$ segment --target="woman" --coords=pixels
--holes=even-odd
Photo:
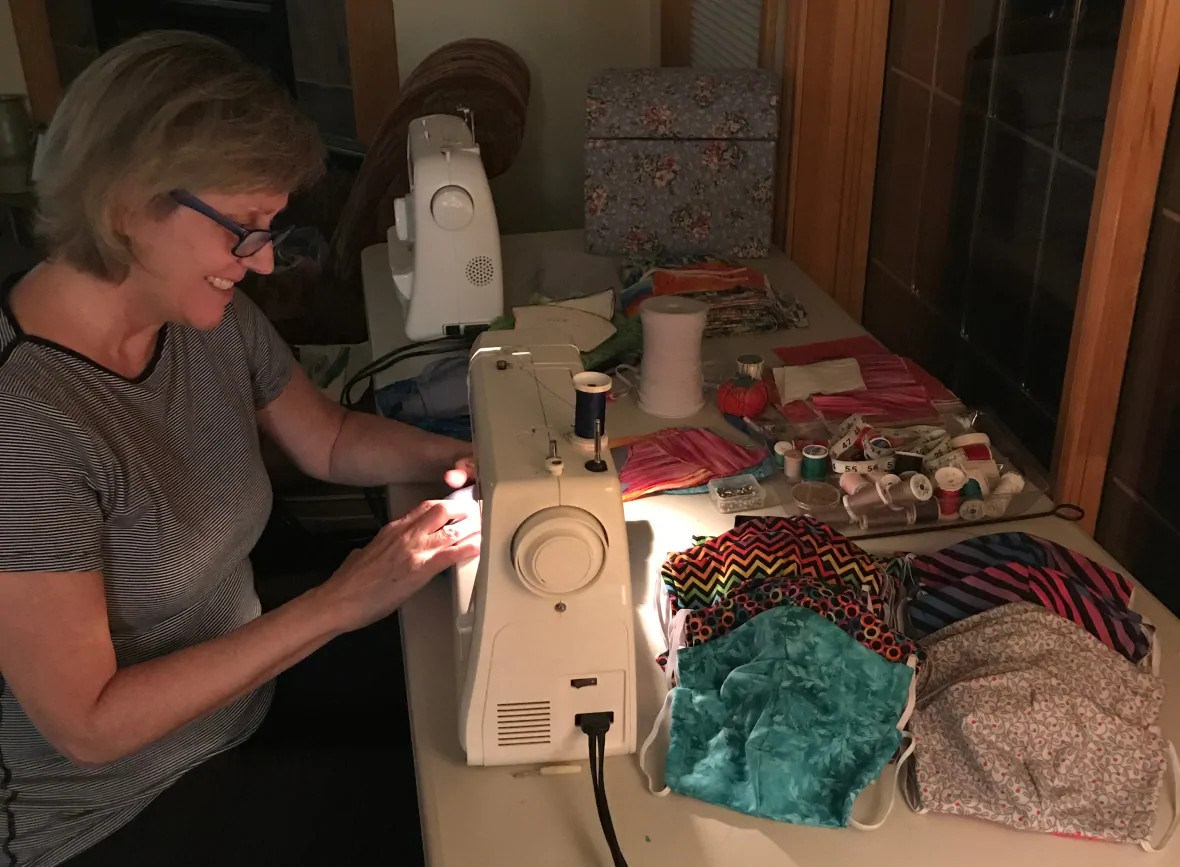
[[[0,866],[53,867],[98,844],[77,863],[178,865],[198,856],[166,849],[173,829],[157,827],[115,850],[113,835],[191,769],[249,739],[266,717],[274,678],[334,638],[386,617],[438,571],[478,553],[478,522],[459,505],[429,501],[383,529],[321,585],[261,616],[248,557],[267,520],[272,495],[259,450],[260,429],[307,473],[333,482],[361,485],[442,478],[459,487],[471,471],[470,446],[370,416],[345,412],[318,393],[266,319],[234,286],[249,270],[267,274],[273,267],[272,219],[286,205],[289,192],[314,180],[323,167],[319,137],[282,92],[232,50],[211,39],[184,33],[152,33],[133,39],[100,58],[75,81],[55,115],[38,158],[39,232],[49,258],[3,292],[0,308]],[[245,855],[226,839],[216,864],[271,864],[264,854]],[[194,819],[215,843],[234,819],[214,812]],[[215,782],[229,803],[250,778]],[[308,779],[307,800],[337,798]],[[312,833],[292,814],[288,836]],[[259,804],[288,793],[251,791]]]

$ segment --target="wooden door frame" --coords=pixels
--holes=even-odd
[[[867,263],[889,20],[890,0],[792,0],[788,17],[783,69],[784,91],[789,88],[792,113],[788,147],[781,149],[776,183],[780,202],[785,202],[785,212],[776,223],[783,234],[777,239],[792,260],[858,322],[861,318]]]
[[[1180,66],[1180,3],[1173,0],[1126,0],[1108,108],[1055,443],[1053,471],[1057,501],[1074,503],[1085,509],[1084,528],[1094,533],[1103,491],[1138,292]]]
[[[34,123],[47,125],[60,99],[62,89],[44,0],[8,0],[14,27],[14,33],[24,77],[29,108]]]
[[[367,145],[396,100],[400,85],[393,3],[389,0],[345,0],[350,73],[358,140]],[[9,0],[31,114],[36,123],[47,124],[60,101],[62,90],[46,8],[45,0]]]

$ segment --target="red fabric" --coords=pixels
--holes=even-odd
[[[939,381],[911,360],[892,354],[872,336],[863,336],[775,349],[775,353],[785,365],[794,366],[847,357],[857,358],[866,389],[835,395],[815,395],[808,401],[795,401],[782,407],[783,414],[793,422],[813,421],[817,419],[840,420],[857,413],[870,417],[898,422],[930,418],[938,414],[933,402],[955,400],[954,395]]]
[[[708,430],[668,428],[649,435],[616,442],[614,446],[627,446],[627,456],[619,473],[620,483],[623,488],[623,500],[628,501],[663,491],[695,487],[706,483],[713,478],[722,478],[738,474],[759,463],[767,455],[764,449],[749,449],[727,440]]]

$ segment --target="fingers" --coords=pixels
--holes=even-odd
[[[445,525],[436,534],[450,544],[455,544],[480,533],[481,529],[481,522],[477,516],[470,516]]]
[[[444,547],[435,552],[427,561],[427,573],[433,576],[446,569],[477,557],[480,552],[480,536],[473,536],[448,547]]]
[[[449,523],[456,522],[473,516],[478,517],[478,506],[473,502],[469,502],[446,500],[437,500],[422,504],[425,508],[417,515],[413,512],[407,515],[408,523],[415,528],[428,534],[435,533]]]
[[[456,489],[461,488],[473,481],[476,476],[474,460],[468,456],[458,460],[454,467],[444,474],[444,480],[449,486]]]

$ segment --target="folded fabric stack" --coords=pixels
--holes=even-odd
[[[789,401],[782,406],[783,414],[792,422],[803,423],[819,419],[837,422],[853,414],[899,422],[934,418],[942,411],[961,406],[956,396],[934,377],[910,359],[891,354],[884,346],[871,337],[866,336],[775,349],[775,353],[784,364],[792,367],[839,359],[856,359],[864,388],[832,394],[814,394],[810,399]]]
[[[621,306],[628,316],[637,316],[641,302],[655,295],[681,294],[704,302],[709,306],[704,337],[764,332],[807,326],[807,315],[802,305],[792,298],[782,298],[775,292],[766,276],[754,268],[715,258],[694,256],[631,264],[624,270]]]
[[[661,492],[686,492],[695,491],[712,479],[727,477],[742,473],[752,473],[757,477],[765,474],[758,469],[768,458],[767,449],[747,447],[731,442],[706,429],[684,428],[667,428],[652,434],[617,441],[612,444],[624,502]]]

